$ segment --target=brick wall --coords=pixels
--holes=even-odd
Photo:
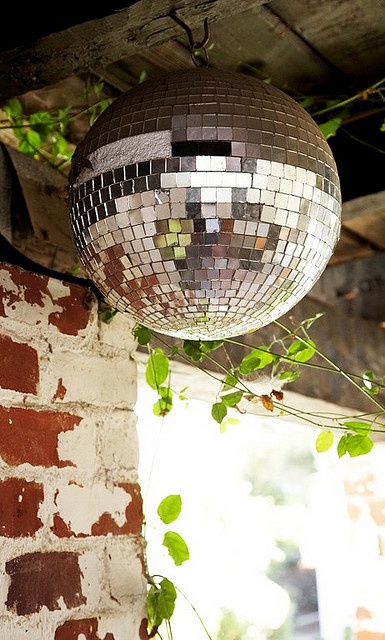
[[[132,354],[136,347],[131,335],[132,323],[120,314],[108,325],[100,320],[97,300],[87,288],[0,263],[0,622],[0,640],[142,640],[146,637],[146,583],[143,571],[144,545],[142,537],[142,499],[137,477],[138,447],[134,406],[136,399],[136,366]]]

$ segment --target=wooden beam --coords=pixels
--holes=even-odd
[[[79,262],[75,245],[70,227],[68,207],[66,203],[67,187],[67,178],[52,167],[43,165],[10,147],[3,145],[0,148],[0,188],[2,195],[0,202],[0,233],[20,255],[20,261],[23,257],[33,261],[38,265],[54,270],[58,273],[70,273]],[[85,277],[85,272],[79,265],[75,272],[80,277]]]
[[[265,0],[239,0],[235,3],[231,0],[215,0],[198,2],[194,0],[159,0],[155,2],[148,0],[139,0],[127,7],[110,15],[78,24],[30,43],[0,54],[0,92],[3,102],[11,98],[55,83],[73,74],[80,74],[94,71],[149,47],[162,44],[181,35],[181,27],[169,17],[170,10],[175,9],[179,17],[187,22],[190,30],[199,29],[199,38],[201,33],[204,19],[214,22],[221,18],[245,11],[253,7],[263,4]]]
[[[381,191],[376,193],[353,199],[344,203],[342,213],[342,220],[343,228],[355,234],[379,250],[385,250],[385,191]]]
[[[385,39],[385,11],[382,3],[375,0],[325,0],[318,2],[311,0],[272,0],[269,7],[281,20],[292,26],[298,35],[330,65],[345,78],[350,78],[353,85],[362,90],[372,83],[378,80],[384,75]]]

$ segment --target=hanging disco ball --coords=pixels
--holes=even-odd
[[[329,145],[310,115],[293,99],[275,87],[243,74],[208,68],[199,68],[141,83],[116,99],[96,121],[74,153],[69,184],[70,221],[80,259],[90,279],[112,307],[131,316],[137,322],[163,334],[196,340],[223,339],[265,326],[287,312],[306,295],[324,271],[338,241],[341,227],[341,198],[337,170]]]

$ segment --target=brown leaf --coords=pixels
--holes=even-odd
[[[230,407],[238,411],[239,413],[244,414],[245,412],[245,410],[239,409],[241,408],[237,405],[232,405],[232,407]]]
[[[253,394],[244,394],[243,398],[250,402],[254,403],[258,402],[259,399],[258,396],[257,396]]]
[[[269,395],[263,394],[260,398],[264,408],[269,411],[273,411],[274,407],[273,401]]]
[[[280,401],[283,400],[284,395],[282,391],[274,390],[273,388],[272,393],[276,399],[276,400]]]

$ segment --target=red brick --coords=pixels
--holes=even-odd
[[[132,499],[128,505],[125,514],[126,518],[123,526],[119,527],[110,514],[104,513],[92,527],[91,532],[94,536],[112,534],[116,535],[121,534],[130,534],[137,535],[141,533],[143,521],[143,506],[139,484],[123,483],[119,483],[118,486],[123,488],[126,492],[130,494]]]
[[[8,408],[0,407],[0,456],[6,464],[13,466],[28,463],[34,466],[48,467],[53,466],[61,467],[68,466],[74,466],[72,462],[59,459],[57,450],[59,434],[71,430],[80,423],[81,417],[72,414],[49,411],[39,411],[14,407]]]
[[[24,479],[20,478],[10,478],[0,483],[0,535],[7,537],[32,536],[44,525],[38,517],[39,504],[43,501],[44,495],[43,486],[35,482],[28,482]]]
[[[5,569],[11,580],[6,603],[7,608],[14,611],[21,616],[39,612],[44,605],[49,611],[60,610],[59,600],[63,600],[68,610],[86,603],[86,597],[82,594],[81,583],[81,572],[78,560],[78,554],[69,552],[51,552],[49,553],[30,553],[14,558],[6,563]]]
[[[55,303],[60,305],[62,311],[51,313],[48,318],[50,324],[56,326],[61,333],[76,336],[78,332],[86,327],[89,321],[90,315],[90,291],[87,289],[78,285],[70,284],[69,287],[70,291],[69,295],[55,300]]]
[[[68,621],[56,629],[54,640],[77,640],[80,636],[86,640],[114,640],[114,635],[111,633],[107,633],[102,639],[98,633],[98,622],[96,618],[88,618],[90,619],[72,620]]]
[[[39,379],[39,368],[38,355],[35,349],[24,343],[15,342],[8,336],[0,335],[0,356],[1,360],[0,377],[0,387],[4,389],[8,389],[24,393],[37,394]]]
[[[105,513],[91,526],[91,536],[105,536],[110,534],[117,535],[140,535],[143,523],[143,503],[139,485],[128,483],[120,483],[116,485],[122,488],[131,495],[132,500],[128,505],[125,512],[125,523],[120,527],[109,513]],[[72,537],[83,538],[87,536],[84,532],[76,534],[71,530],[70,523],[64,521],[62,517],[56,512],[53,517],[53,526],[50,528],[57,537],[66,538]]]
[[[65,397],[67,391],[66,387],[63,384],[63,379],[59,377],[56,391],[53,397],[53,400],[63,400]]]
[[[8,272],[13,286],[9,289],[4,285],[0,287],[0,316],[7,317],[7,307],[16,308],[17,303],[24,302],[44,308],[47,300],[51,300],[55,306],[60,306],[60,310],[48,314],[48,323],[58,328],[61,333],[69,335],[77,335],[79,331],[86,327],[90,318],[90,303],[92,296],[90,289],[73,283],[67,284],[69,293],[67,295],[54,298],[48,285],[51,278],[24,270],[13,265],[1,263],[1,270]]]
[[[44,308],[44,300],[48,293],[47,285],[48,281],[47,277],[29,272],[13,265],[1,264],[1,269],[8,272],[13,283],[19,289],[16,293],[13,286],[11,290],[7,290],[6,287],[0,285],[0,290],[2,294],[0,297],[0,313],[3,317],[7,316],[4,300],[7,300],[7,306],[11,306],[18,302],[24,301],[31,305],[36,305]]]

